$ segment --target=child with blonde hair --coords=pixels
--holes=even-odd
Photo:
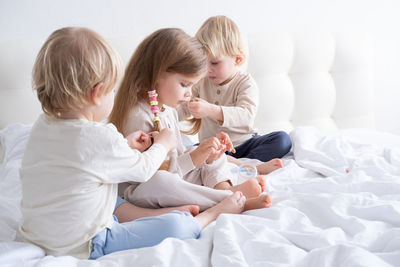
[[[263,162],[256,165],[259,174],[266,174],[283,166],[282,161],[279,159],[289,152],[291,148],[291,141],[289,135],[282,131],[275,132],[261,136],[257,134],[253,126],[259,99],[258,87],[250,75],[242,73],[239,68],[246,60],[244,43],[237,25],[230,19],[224,16],[217,16],[208,18],[197,32],[196,37],[206,50],[208,55],[208,75],[192,88],[193,99],[186,105],[182,105],[179,111],[180,119],[187,118],[193,116],[194,125],[189,134],[199,133],[199,140],[201,141],[213,136],[218,132],[223,131],[227,133],[232,141],[236,153],[226,152],[231,156],[228,160],[239,165],[241,164],[240,158],[258,159]]]
[[[154,136],[154,144],[142,153],[132,147],[141,147],[140,133],[134,133],[124,138],[117,130],[114,125],[102,123],[111,111],[114,101],[114,87],[118,79],[120,66],[119,59],[111,47],[97,33],[85,28],[68,27],[60,29],[52,33],[40,50],[33,69],[33,85],[44,112],[36,121],[31,132],[20,170],[22,189],[21,211],[24,219],[18,231],[22,239],[33,243],[43,248],[47,254],[58,256],[63,255],[95,259],[103,255],[122,250],[156,245],[169,236],[184,239],[198,237],[202,228],[212,221],[221,213],[239,213],[243,210],[244,198],[239,192],[226,198],[220,203],[194,217],[189,212],[175,211],[155,217],[149,217],[122,223],[117,221],[113,213],[121,213],[120,208],[129,212],[129,204],[117,196],[118,183],[128,181],[146,182],[157,170],[168,152],[176,147],[176,139],[172,131],[165,129]],[[152,212],[147,210],[140,209],[141,215],[124,215],[126,219],[133,216],[140,217],[168,212],[172,209]]]
[[[181,139],[176,108],[181,104],[189,100],[191,96],[191,87],[198,82],[205,73],[207,65],[207,59],[201,44],[194,38],[179,29],[167,28],[158,30],[146,38],[137,48],[127,66],[125,74],[117,93],[115,105],[109,119],[117,128],[121,132],[126,136],[135,131],[142,130],[147,133],[154,131],[154,125],[159,123],[163,129],[168,128],[174,131],[178,140],[177,148],[170,152],[168,156],[169,163],[167,169],[170,174],[169,179],[157,175],[145,183],[131,183],[120,186],[125,198],[135,204],[144,207],[166,207],[191,203],[199,205],[201,210],[211,206],[233,192],[240,191],[246,196],[245,210],[268,207],[270,203],[269,195],[261,194],[265,189],[265,182],[263,177],[257,177],[236,185],[229,168],[224,152],[231,149],[231,145],[228,135],[221,133],[202,141],[199,146],[186,149]],[[158,94],[157,100],[152,96],[149,101],[149,91],[153,94]],[[153,116],[153,112],[157,112],[157,116]]]

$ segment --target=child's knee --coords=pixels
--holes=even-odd
[[[182,180],[179,176],[179,175],[166,171],[157,171],[155,175],[151,178],[151,181],[158,184],[158,185],[167,186],[173,186],[177,183],[178,183]]]
[[[286,132],[282,131],[279,131],[275,134],[277,134],[277,138],[279,141],[280,149],[284,155],[288,153],[290,150],[292,146],[292,142],[290,137]]]
[[[201,227],[199,222],[189,213],[185,212],[174,211],[165,215],[163,229],[169,237],[172,237],[184,240],[184,239],[197,238],[199,237],[201,231]]]

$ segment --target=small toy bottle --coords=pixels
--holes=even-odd
[[[257,177],[257,168],[253,165],[248,163],[244,163],[239,166],[239,175],[242,179],[246,180]]]

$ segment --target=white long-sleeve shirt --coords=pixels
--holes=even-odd
[[[88,258],[91,251],[91,239],[104,228],[111,228],[113,220],[113,213],[116,202],[118,183],[128,181],[146,182],[155,173],[165,158],[167,151],[162,145],[156,144],[144,153],[131,149],[126,140],[117,130],[114,125],[92,122],[85,120],[61,120],[41,115],[33,126],[23,159],[20,171],[22,186],[22,197],[21,208],[23,216],[23,222],[19,229],[22,238],[41,246],[47,254],[56,255],[70,255],[82,258]]]
[[[253,79],[249,74],[245,74],[238,72],[231,81],[226,84],[221,86],[213,84],[207,77],[203,79],[192,88],[193,97],[198,97],[203,99],[210,103],[221,106],[224,119],[222,125],[220,122],[210,118],[202,118],[201,127],[199,133],[199,140],[201,141],[213,136],[222,131],[228,134],[234,146],[237,146],[252,137],[257,132],[254,128],[254,122],[259,102],[259,93],[257,85]],[[179,106],[179,118],[182,119],[190,116],[186,104]]]

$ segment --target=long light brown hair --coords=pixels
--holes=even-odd
[[[155,89],[157,79],[164,72],[177,73],[185,75],[199,75],[205,73],[207,66],[207,56],[202,46],[196,38],[190,36],[180,29],[174,28],[165,28],[156,31],[142,41],[139,45],[128,63],[124,76],[117,93],[113,110],[109,117],[109,121],[114,124],[122,134],[130,112],[140,101],[148,100],[148,91]]]

